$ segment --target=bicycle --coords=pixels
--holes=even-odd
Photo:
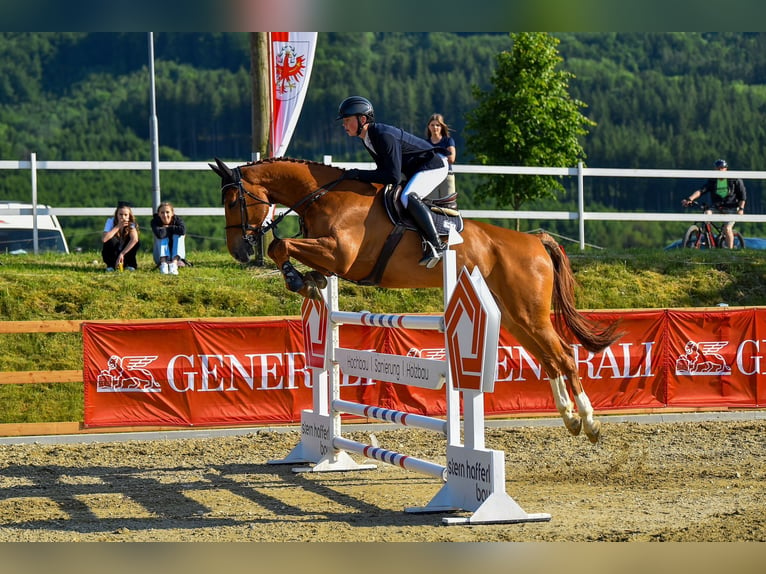
[[[701,221],[690,226],[686,231],[683,240],[682,247],[701,249],[713,247],[718,248],[723,248],[726,244],[723,232],[724,223],[717,224],[710,221]],[[739,231],[733,230],[735,249],[744,249],[746,245],[744,237]],[[701,204],[696,201],[692,201],[687,205],[699,207],[703,213],[712,207],[705,204]]]

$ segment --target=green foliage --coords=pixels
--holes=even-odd
[[[571,74],[558,68],[563,59],[557,51],[558,39],[546,33],[522,33],[511,35],[513,42],[512,51],[498,54],[496,68],[491,78],[492,88],[486,92],[475,86],[474,93],[478,103],[475,109],[469,113],[467,127],[470,131],[467,140],[469,150],[473,152],[479,162],[486,165],[573,166],[585,155],[579,140],[594,123],[580,113],[584,103],[570,97],[568,91]],[[564,188],[556,179],[549,176],[503,176],[490,176],[478,189],[479,196],[492,196],[499,204],[518,209],[527,201],[542,197],[553,197]]]
[[[594,125],[559,121],[564,145],[579,127],[589,131],[577,137],[590,167],[705,169],[718,157],[726,157],[733,169],[762,170],[765,139],[766,33],[566,33],[512,37],[505,33],[321,33],[307,97],[288,152],[291,156],[320,161],[329,154],[337,161],[369,161],[368,155],[332,121],[339,101],[354,92],[372,98],[380,120],[424,135],[426,118],[434,111],[444,114],[456,140],[459,165],[483,161],[467,142],[467,118],[481,109],[472,87],[489,94],[504,68],[518,74],[562,59],[549,77],[541,73],[523,78],[536,90],[558,76],[568,88],[560,101],[550,101],[547,92],[535,99],[505,92],[498,114],[534,122],[558,104],[583,102]],[[148,51],[146,33],[0,33],[0,160],[28,160],[32,151],[40,160],[150,160]],[[239,164],[251,160],[251,118],[249,34],[245,33],[157,33],[155,37],[155,68],[161,160],[211,161],[215,155]],[[149,172],[55,172],[39,171],[38,200],[56,206],[110,207],[123,198],[145,207],[151,204]],[[684,179],[598,177],[586,179],[585,200],[589,210],[679,212],[681,199],[704,182]],[[609,247],[664,246],[683,234],[684,224],[587,222],[587,242]],[[218,180],[211,172],[162,172],[162,197],[181,207],[207,207],[219,205]],[[466,209],[505,209],[514,204],[479,191],[486,177],[458,174],[459,204]],[[96,249],[103,219],[68,217],[61,220],[68,240],[74,248]],[[547,201],[557,211],[573,202],[572,181],[547,178],[537,199],[524,201],[525,208]],[[30,201],[29,172],[0,169],[0,200]],[[194,249],[223,249],[223,234],[213,221],[196,217],[188,221]],[[490,151],[501,153],[512,133],[490,115],[489,130],[483,134]],[[748,180],[748,213],[763,213],[763,180]],[[547,56],[524,66],[513,59],[515,49],[526,41]],[[577,236],[576,223],[565,221],[528,223],[570,236]],[[536,180],[528,176],[494,177],[502,187],[508,178],[533,191]],[[764,227],[747,224],[741,231],[756,237]],[[551,158],[550,165],[574,165],[575,161]],[[538,165],[534,148],[530,149],[528,165]],[[518,140],[531,146],[536,139]]]

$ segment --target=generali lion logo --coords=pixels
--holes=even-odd
[[[161,386],[155,379],[151,371],[144,367],[156,360],[159,356],[132,356],[120,357],[113,354],[108,360],[106,369],[101,370],[97,378],[97,392],[161,392]]]
[[[683,354],[677,357],[676,362],[675,375],[689,375],[693,376],[702,375],[727,375],[731,374],[731,367],[727,365],[725,359],[719,352],[729,342],[721,341],[703,342],[699,343],[690,340],[686,343]]]
[[[293,42],[291,43],[283,43],[279,48],[279,43],[275,43],[274,67],[275,75],[275,90],[277,98],[283,100],[288,100],[298,95],[302,83],[305,78],[307,55],[309,42]]]
[[[420,358],[438,360],[446,360],[446,349],[442,348],[436,348],[420,349],[413,347],[409,349],[406,355],[408,357]]]

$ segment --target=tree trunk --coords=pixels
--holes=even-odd
[[[260,153],[262,158],[267,157],[268,148],[269,130],[271,121],[270,98],[268,32],[252,32],[250,36],[252,99],[252,154]]]
[[[270,72],[269,59],[269,34],[265,32],[252,32],[250,36],[252,97],[252,150],[253,160],[259,153],[261,159],[268,157],[268,150],[271,115],[270,103],[271,101],[269,76]],[[255,247],[255,265],[264,266],[264,239],[262,235]]]

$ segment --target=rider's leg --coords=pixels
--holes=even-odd
[[[447,177],[448,165],[445,157],[443,167],[419,172],[412,176],[402,192],[402,203],[417,225],[426,244],[423,257],[418,264],[431,268],[437,264],[447,246],[440,239],[434,224],[431,212],[423,203],[421,199],[427,195]]]
[[[432,218],[430,211],[416,194],[412,194],[408,199],[407,208],[408,212],[415,222],[426,242],[423,258],[418,263],[429,268],[435,266],[438,262],[447,246],[440,239]]]
[[[723,234],[726,242],[726,246],[730,249],[734,249],[734,237],[733,230],[734,222],[728,222],[724,225]]]

